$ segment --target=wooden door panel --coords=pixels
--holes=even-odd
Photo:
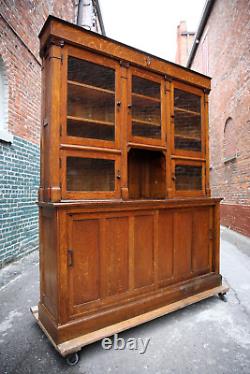
[[[209,214],[210,212],[208,208],[202,208],[194,210],[193,215],[193,233],[194,241],[193,239],[192,258],[192,269],[195,273],[195,271],[201,271],[209,268]]]
[[[191,258],[192,236],[192,210],[187,211],[183,210],[184,211],[175,212],[174,215],[174,274],[176,278],[180,278],[186,275],[191,273]]]
[[[159,214],[158,229],[158,280],[160,281],[165,280],[169,278],[173,275],[173,214],[170,212],[164,212]]]
[[[141,216],[135,216],[134,231],[134,274],[135,288],[137,288],[149,285],[153,283],[153,275],[154,253],[154,239],[153,235],[154,229],[153,215],[145,215]]]
[[[103,260],[102,265],[102,288],[103,296],[110,296],[118,293],[125,292],[128,288],[129,277],[128,254],[129,247],[128,242],[128,217],[113,217],[105,220],[105,238],[102,256]]]
[[[71,268],[71,292],[73,307],[99,298],[99,283],[100,281],[99,276],[100,272],[99,265],[99,224],[98,220],[81,220],[72,222],[72,237],[73,259],[73,265]]]

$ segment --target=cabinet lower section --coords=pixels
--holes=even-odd
[[[57,344],[134,317],[221,285],[221,277],[219,273],[219,199],[203,199],[160,201],[128,201],[40,204],[40,251],[41,295],[39,306],[39,318],[52,338]]]

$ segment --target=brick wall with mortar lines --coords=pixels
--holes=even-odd
[[[250,117],[250,59],[249,55],[250,35],[250,2],[245,0],[217,0],[212,10],[191,67],[195,70],[202,72],[203,61],[202,50],[202,39],[207,32],[208,40],[208,57],[209,69],[208,73],[212,78],[212,89],[209,97],[210,109],[209,115],[210,137],[211,188],[213,196],[224,197],[221,212],[222,223],[246,235],[250,235]],[[232,118],[234,128],[231,132],[233,143],[236,147],[237,157],[227,162],[224,151],[225,143],[225,124],[229,118]],[[241,220],[237,219],[241,215]]]
[[[1,180],[0,191],[1,197],[0,206],[0,268],[9,261],[38,248],[38,210],[35,203],[37,199],[37,191],[39,184],[39,146],[15,136],[12,144],[1,143],[0,146],[0,175]]]
[[[39,183],[39,154],[40,132],[41,82],[41,61],[39,55],[39,40],[38,35],[49,13],[71,22],[75,22],[76,9],[75,5],[78,1],[70,0],[50,1],[29,0],[17,1],[7,0],[0,3],[0,56],[3,63],[8,83],[8,130],[15,136],[12,144],[0,141],[0,165],[1,170],[0,189],[0,266],[37,248],[38,242],[38,212],[35,202],[37,198],[37,191]]]

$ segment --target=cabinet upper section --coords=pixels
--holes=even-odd
[[[181,66],[162,59],[149,53],[144,52],[109,38],[84,29],[78,26],[57,18],[53,16],[49,16],[42,29],[39,35],[40,41],[40,54],[42,58],[46,55],[49,43],[55,43],[62,47],[65,44],[72,45],[94,51],[113,58],[124,61],[143,67],[162,74],[166,74],[173,78],[182,79],[187,82],[196,84],[202,88],[210,89],[210,78],[204,75]]]
[[[40,201],[50,201],[96,199],[163,199],[179,197],[209,196],[207,107],[210,78],[112,40],[50,16],[40,33],[43,83],[41,150],[41,174]]]

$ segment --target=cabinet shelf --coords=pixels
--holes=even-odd
[[[83,89],[94,90],[100,92],[109,94],[113,94],[114,96],[115,92],[114,91],[98,87],[90,85],[89,85],[75,81],[68,80],[68,84],[79,87],[82,87]]]
[[[132,118],[132,122],[136,124],[148,125],[160,127],[161,125],[160,123],[142,120],[134,118]]]
[[[158,104],[161,100],[160,99],[145,95],[136,93],[132,93],[132,97],[143,99],[149,100],[154,102],[158,102]]]
[[[70,120],[80,122],[86,123],[90,123],[99,125],[108,126],[114,126],[114,124],[113,122],[98,120],[87,118],[71,116],[67,116],[67,119]]]
[[[193,136],[188,136],[180,134],[175,134],[175,138],[190,140],[197,141],[201,141],[201,138],[196,136],[197,137]]]
[[[202,114],[199,112],[197,112],[186,109],[181,108],[177,107],[174,107],[174,109],[175,111],[184,113],[194,116],[199,116]]]

